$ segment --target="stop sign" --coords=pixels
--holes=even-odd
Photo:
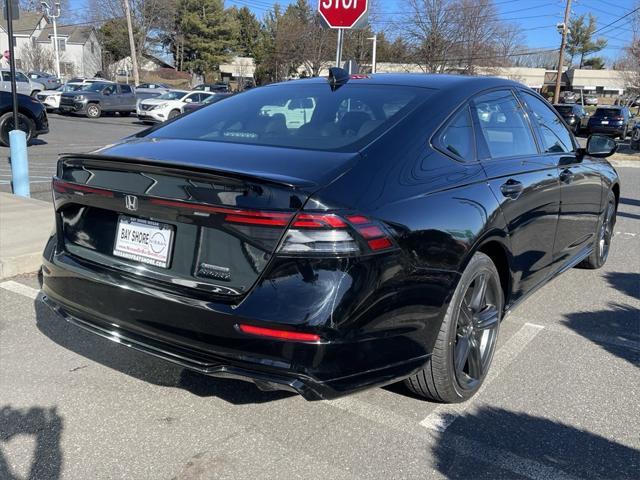
[[[368,5],[368,0],[319,0],[319,4],[318,8],[319,12],[327,23],[332,28],[341,28],[348,29],[353,27],[367,11]]]

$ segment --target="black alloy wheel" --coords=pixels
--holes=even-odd
[[[609,191],[608,196],[607,205],[603,214],[598,224],[598,229],[596,232],[592,253],[583,262],[579,264],[579,267],[590,269],[597,269],[602,267],[607,261],[613,236],[616,219],[616,201],[614,193]]]
[[[481,272],[475,278],[467,290],[459,309],[456,331],[455,347],[452,352],[455,369],[456,378],[462,389],[474,389],[486,374],[492,358],[496,343],[500,320],[497,303],[499,284],[490,281],[489,273]]]
[[[463,273],[449,305],[431,356],[423,369],[405,380],[407,387],[417,395],[440,402],[451,403],[459,402],[469,399],[479,390],[489,370],[496,347],[498,334],[504,306],[504,296],[498,272],[490,257],[478,251],[472,258]]]

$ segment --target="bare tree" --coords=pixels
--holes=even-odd
[[[20,57],[22,61],[22,68],[28,71],[30,70],[46,72],[51,72],[55,70],[55,56],[51,48],[44,47],[38,43],[21,46]]]

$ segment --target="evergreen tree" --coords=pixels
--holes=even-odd
[[[588,24],[585,21],[585,15],[581,15],[572,19],[569,23],[569,27],[570,31],[567,40],[567,50],[571,57],[572,64],[574,56],[580,55],[579,68],[583,67],[585,59],[588,55],[601,51],[607,46],[607,42],[605,38],[600,38],[594,41],[592,37],[596,27],[596,18],[589,12]]]

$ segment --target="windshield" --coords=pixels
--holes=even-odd
[[[278,85],[252,90],[217,103],[149,133],[149,137],[189,139],[323,150],[354,150],[377,133],[393,125],[425,99],[432,94],[432,90],[414,87],[374,85],[359,85],[355,82],[349,83],[332,92],[328,85],[315,83],[289,85]]]
[[[594,117],[607,116],[622,116],[622,112],[620,109],[606,108],[598,108],[593,115]]]
[[[174,100],[179,99],[186,95],[187,92],[181,91],[170,91],[163,94],[156,97],[155,96],[156,99],[167,100]]]
[[[100,92],[109,84],[101,83],[90,83],[92,84],[87,84],[82,86],[82,91],[96,92]]]
[[[61,90],[63,92],[69,92],[76,91],[82,88],[84,86],[81,84],[65,84],[57,89],[57,90]]]

